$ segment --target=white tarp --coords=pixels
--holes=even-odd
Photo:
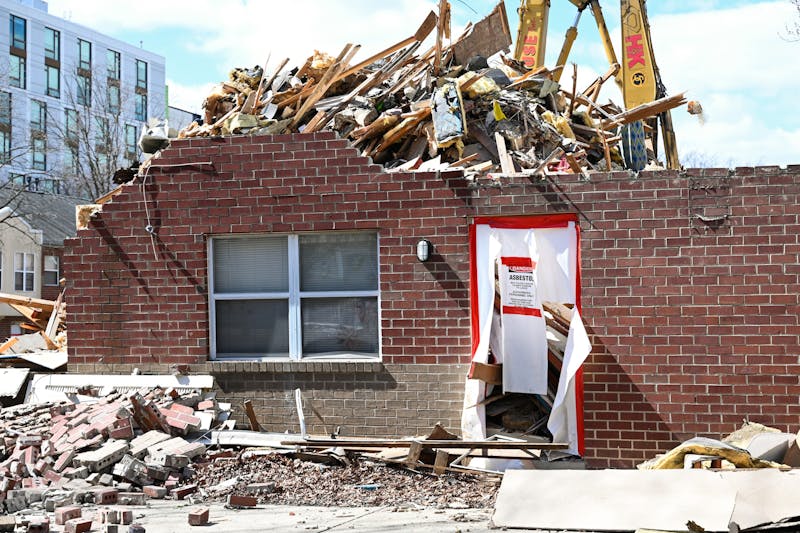
[[[495,289],[494,276],[499,257],[529,257],[536,265],[535,288],[539,304],[544,300],[576,304],[578,260],[577,230],[573,221],[565,227],[521,229],[495,228],[488,224],[475,224],[475,265],[477,277],[476,285],[478,326],[478,343],[472,358],[476,362],[487,363],[492,325]],[[570,442],[570,453],[578,454],[577,420],[574,385],[575,374],[591,349],[585,330],[576,311],[570,329],[571,337],[565,357],[559,389],[548,426],[557,430],[562,442]],[[503,368],[504,390],[523,389],[542,391],[546,389],[547,370],[546,339],[542,330],[541,341],[531,345],[542,347],[544,351],[533,348],[531,358],[515,358],[508,353],[508,344],[504,342]],[[485,384],[478,380],[468,379],[466,383],[461,433],[465,439],[481,439],[486,437],[485,412],[481,403],[485,398]],[[504,323],[504,338],[508,325]],[[541,352],[544,357],[536,357]]]

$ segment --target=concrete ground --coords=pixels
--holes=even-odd
[[[489,520],[493,509],[421,509],[390,507],[363,507],[359,508],[262,505],[252,509],[226,509],[223,504],[206,505],[210,508],[209,523],[206,527],[189,526],[187,517],[189,512],[200,506],[181,502],[152,500],[148,506],[134,508],[135,521],[143,525],[148,533],[171,533],[213,531],[223,531],[227,533],[253,533],[257,531],[284,532],[303,532],[320,533],[329,531],[338,532],[415,532],[476,533],[492,531]]]

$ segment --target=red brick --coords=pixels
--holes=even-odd
[[[81,517],[82,511],[81,507],[77,506],[68,506],[66,507],[62,507],[56,508],[55,513],[55,523],[58,525],[64,525],[68,521],[77,518]]]
[[[203,526],[208,524],[209,518],[209,509],[206,507],[200,507],[189,512],[188,517],[188,521],[189,525],[194,526]]]
[[[258,502],[256,497],[244,495],[230,494],[227,500],[227,505],[233,507],[255,507]]]
[[[149,485],[142,488],[143,493],[149,497],[155,499],[163,499],[167,493],[167,489],[163,487]]]
[[[94,491],[95,503],[99,505],[108,505],[117,503],[119,491],[114,488],[105,488]]]
[[[169,406],[169,410],[179,413],[184,413],[189,415],[193,415],[194,409],[188,406],[176,403],[174,403]]]
[[[91,531],[92,527],[92,519],[89,518],[85,519],[81,518],[78,518],[67,521],[64,528],[64,533],[83,533]]]
[[[176,488],[171,490],[171,494],[173,498],[180,500],[184,499],[187,496],[197,491],[197,485],[193,485],[189,485],[181,487]]]

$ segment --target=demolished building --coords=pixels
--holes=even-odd
[[[797,255],[797,166],[677,171],[592,173],[588,181],[578,175],[467,180],[461,171],[388,173],[332,133],[176,140],[151,166],[145,180],[127,185],[67,245],[69,371],[128,373],[134,367],[163,373],[174,363],[189,364],[192,372],[214,374],[223,397],[233,402],[251,399],[264,426],[281,429],[297,426],[290,392],[299,387],[313,400],[328,427],[310,425],[318,433],[339,425],[351,435],[418,434],[438,422],[459,428],[476,325],[470,306],[477,297],[469,272],[476,266],[469,231],[481,221],[519,217],[531,225],[552,216],[580,228],[579,307],[594,348],[579,373],[576,389],[578,424],[584,456],[595,464],[629,466],[694,434],[726,434],[745,417],[789,431],[795,421],[790,408],[799,388],[797,360]],[[347,286],[345,277],[335,278],[334,297],[366,300],[361,317],[343,317],[335,324],[303,324],[315,328],[341,328],[338,345],[362,357],[305,357],[302,351],[275,359],[242,355],[264,336],[264,324],[256,320],[259,302],[291,298],[279,288],[240,289],[236,281],[251,283],[287,268],[269,246],[287,247],[302,234],[335,245],[309,255],[329,270],[335,261],[361,259],[378,269],[371,288]],[[415,257],[419,241],[429,241],[433,252],[425,263]],[[372,322],[370,338],[355,330],[355,319]],[[311,347],[304,354],[335,352],[335,346]]]
[[[65,249],[70,373],[165,373],[186,364],[192,373],[214,374],[218,397],[235,404],[249,399],[263,428],[297,430],[295,391],[300,388],[318,416],[307,427],[313,433],[371,436],[422,434],[439,422],[478,439],[499,428],[550,435],[595,465],[630,466],[697,434],[729,433],[744,417],[789,431],[795,421],[788,409],[800,388],[797,360],[797,185],[798,167],[624,171],[618,126],[645,119],[686,102],[681,94],[629,110],[597,104],[599,91],[614,69],[583,91],[560,89],[547,68],[528,71],[509,60],[490,66],[474,49],[491,54],[508,43],[476,28],[446,47],[415,55],[422,39],[440,25],[432,14],[413,36],[354,66],[349,64],[358,48],[348,44],[336,58],[317,53],[297,70],[238,69],[205,100],[205,124],[194,124],[142,166],[133,180],[100,200]]]

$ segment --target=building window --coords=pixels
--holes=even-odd
[[[91,82],[91,77],[80,74],[77,77],[77,104],[88,107],[91,106],[92,91]]]
[[[43,262],[43,284],[49,286],[55,286],[59,285],[59,256],[45,255]]]
[[[30,253],[23,253],[17,252],[14,257],[15,291],[34,291],[34,254]]]
[[[140,94],[136,93],[135,96],[135,119],[143,122],[147,120],[147,94]]]
[[[132,164],[138,160],[137,147],[137,127],[133,125],[127,124],[125,126],[125,156]]]
[[[25,58],[15,55],[11,55],[9,63],[9,86],[24,89],[26,88],[26,63]]]
[[[12,96],[10,92],[0,91],[0,163],[4,164],[10,162],[11,156],[12,120]]]
[[[373,233],[327,233],[279,236],[218,237],[210,240],[211,276],[212,352],[215,357],[245,357],[280,356],[295,359],[332,356],[377,357],[379,353],[378,318],[378,268],[377,235]]]
[[[46,103],[36,100],[31,100],[31,120],[30,122],[31,132],[43,135],[46,133],[47,108]]]
[[[44,31],[45,41],[45,52],[44,56],[46,60],[48,59],[56,62],[60,62],[60,31],[51,28],[45,27]]]
[[[18,173],[13,173],[9,173],[9,182],[13,185],[22,188],[26,188],[27,186],[28,179],[26,175]]]
[[[136,88],[140,89],[147,90],[147,63],[140,60],[136,60],[136,74],[137,78],[136,83]]]
[[[92,64],[92,56],[91,43],[82,39],[78,39],[79,57],[79,61],[78,68],[87,72],[91,72]]]
[[[12,48],[22,51],[26,51],[26,20],[11,14],[10,19],[10,44]]]
[[[119,114],[121,109],[120,104],[120,86],[109,83],[107,87],[107,102],[108,112],[112,114]]]
[[[60,68],[48,65],[45,66],[46,78],[46,95],[56,98],[60,98]]]
[[[108,49],[107,52],[107,56],[106,60],[107,64],[107,78],[110,80],[114,80],[119,81],[121,78],[121,57],[119,52]]]
[[[111,142],[110,135],[109,120],[105,117],[95,117],[95,147],[100,156],[107,155],[108,151],[112,144]]]
[[[46,138],[39,136],[33,136],[31,140],[31,166],[34,170],[45,171],[47,170],[46,157]]]
[[[9,70],[9,82],[11,86],[23,89],[27,88],[26,87],[26,20],[11,14],[10,19],[10,47]]]
[[[72,172],[77,174],[79,162],[79,117],[77,111],[73,109],[66,109],[64,121],[64,139],[65,143],[64,158],[64,168]]]

